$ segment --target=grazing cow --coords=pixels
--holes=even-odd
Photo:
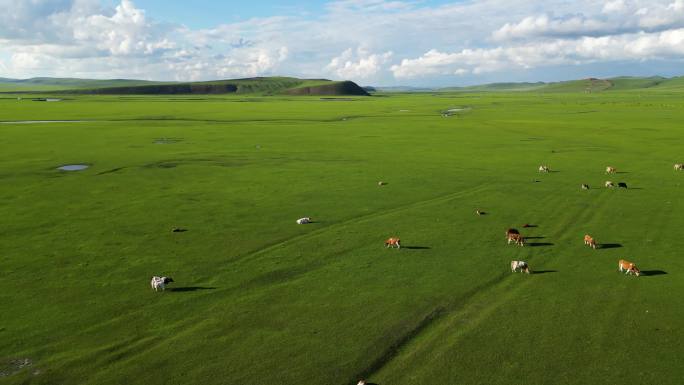
[[[633,274],[637,276],[640,276],[640,271],[636,266],[634,263],[626,261],[621,259],[619,262],[618,267],[620,272],[625,271],[625,274]]]
[[[609,166],[606,169],[606,174],[611,174],[616,173],[616,168]]]
[[[387,184],[387,183],[383,181],[379,181],[378,184],[379,186],[383,186]]]
[[[506,233],[507,243],[509,244],[512,242],[520,246],[524,246],[524,239],[521,235],[517,229],[509,228]]]
[[[615,186],[615,184],[611,181],[606,181],[605,183],[605,187],[610,188],[616,187]]]
[[[546,165],[540,165],[538,169],[539,172],[548,172],[546,173],[550,172],[550,168]]]
[[[584,238],[584,244],[589,246],[595,249],[597,248],[597,244],[594,238],[593,238],[589,235],[585,235]]]
[[[586,190],[590,189],[589,185],[587,184],[582,184],[581,187],[581,189]]]
[[[674,170],[684,170],[684,164],[674,164]]]
[[[519,270],[525,273],[530,274],[530,270],[528,264],[524,261],[511,261],[511,268],[512,272],[516,272]]]
[[[365,385],[367,384],[365,380],[364,379],[360,379],[357,384],[358,385]]]
[[[619,188],[627,188],[627,184],[624,182],[619,182],[618,185]]]
[[[393,248],[395,247],[399,249],[401,247],[399,238],[392,237],[388,239],[385,242],[386,247],[391,248],[389,247]]]
[[[151,288],[155,290],[156,291],[160,290],[164,291],[166,286],[170,283],[175,281],[173,279],[169,277],[165,277],[153,276],[151,280]]]
[[[484,215],[485,213],[485,212],[478,210],[476,210],[476,214],[482,216],[480,215]]]
[[[296,223],[301,225],[303,224],[307,224],[311,223],[311,218],[309,217],[305,217],[297,220]]]

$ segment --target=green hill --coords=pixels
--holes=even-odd
[[[296,95],[361,95],[365,96],[370,95],[358,85],[350,81],[334,81],[323,79],[302,79],[287,77],[258,77],[252,78],[199,82],[179,82],[173,83],[137,81],[133,80],[105,80],[61,79],[39,78],[22,81],[14,81],[10,79],[0,79],[0,91],[10,92],[15,91],[27,92],[32,91],[51,91],[56,93],[67,94],[118,95],[120,94],[153,95],[196,94],[250,94],[273,95],[279,94]],[[3,84],[7,85],[5,89],[1,88]]]

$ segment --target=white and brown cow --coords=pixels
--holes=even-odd
[[[595,249],[597,248],[597,244],[594,238],[587,234],[587,235],[584,236],[584,244],[589,246]]]
[[[616,168],[611,166],[607,166],[609,167],[606,167],[606,172],[604,173],[608,174],[612,174],[616,173]]]
[[[550,169],[548,165],[540,165],[538,169],[539,172],[546,172],[546,173],[550,172]]]
[[[518,230],[513,228],[509,228],[506,232],[506,237],[508,245],[512,242],[520,246],[524,246],[524,237],[520,234]]]
[[[679,164],[674,164],[674,170],[684,170],[684,164],[678,163]]]

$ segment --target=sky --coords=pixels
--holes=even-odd
[[[684,76],[684,0],[459,0],[314,0],[288,1],[266,0],[244,1],[174,0],[0,0],[0,77],[23,78],[42,76],[94,78],[130,78],[154,80],[194,81],[277,75],[354,81],[362,85],[389,86],[407,85],[428,87],[466,85],[495,82],[552,81],[591,77],[636,76]]]

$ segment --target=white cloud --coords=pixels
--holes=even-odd
[[[619,12],[623,11],[626,7],[625,1],[623,0],[615,0],[613,1],[609,1],[604,4],[602,11],[604,13],[610,13]]]
[[[472,50],[468,49],[452,53],[446,53],[435,50],[430,50],[418,58],[402,60],[400,64],[390,67],[396,78],[414,78],[423,76],[457,74],[466,71],[477,74],[515,68],[527,69],[563,65],[579,65],[598,62],[665,60],[669,59],[680,60],[684,59],[684,28],[654,33],[642,33],[597,37],[585,37],[578,39],[558,39],[511,46]]]
[[[0,59],[0,77],[59,76],[99,77],[137,77],[150,79],[199,80],[267,75],[287,75],[318,78],[323,76],[362,81],[366,84],[391,84],[404,79],[449,79],[468,80],[482,74],[507,74],[510,69],[528,70],[531,75],[544,73],[542,69],[565,65],[590,65],[620,60],[637,63],[644,60],[659,60],[672,66],[683,59],[681,35],[684,24],[684,0],[579,0],[571,2],[560,0],[473,0],[433,5],[421,0],[332,0],[316,15],[287,14],[249,19],[198,29],[161,22],[130,0],[121,0],[112,7],[104,7],[100,0],[0,0]]]
[[[684,27],[684,0],[666,1],[632,1],[616,0],[606,2],[603,7],[601,13],[587,14],[581,12],[565,14],[561,16],[546,14],[527,16],[520,21],[506,23],[491,34],[495,41],[564,37],[599,36],[641,32],[655,32]]]
[[[333,58],[327,66],[326,70],[334,74],[339,78],[344,79],[367,79],[378,74],[382,70],[384,66],[391,58],[393,52],[387,52],[380,54],[373,54],[362,48],[357,49],[356,54],[351,48],[346,50],[339,56]]]

